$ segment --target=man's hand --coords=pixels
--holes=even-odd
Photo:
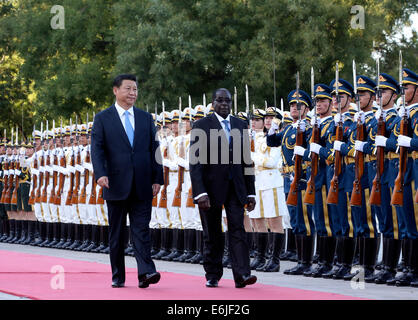
[[[97,180],[97,184],[101,187],[105,187],[109,189],[109,181],[107,176],[103,176],[101,177]]]
[[[198,199],[198,205],[199,209],[203,210],[207,210],[210,209],[210,201],[208,196],[206,194]]]
[[[254,210],[256,203],[256,201],[254,197],[248,197],[247,200],[248,198],[247,207],[247,211],[250,212]]]
[[[152,187],[153,192],[153,196],[155,196],[159,193],[161,185],[159,184],[153,184]]]

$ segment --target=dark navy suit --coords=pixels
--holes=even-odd
[[[109,221],[109,234],[110,256],[112,271],[112,281],[125,283],[124,245],[124,229],[126,225],[126,217],[129,213],[129,218],[135,256],[138,266],[138,276],[156,271],[150,252],[150,243],[149,224],[151,217],[152,197],[152,184],[163,184],[163,173],[160,158],[159,143],[155,136],[156,132],[152,116],[148,113],[134,107],[135,128],[133,146],[130,143],[115,106],[113,105],[95,116],[92,132],[91,155],[96,180],[103,176],[107,176],[109,180],[109,189],[103,188],[103,198],[107,201]]]

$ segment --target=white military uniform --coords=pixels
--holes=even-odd
[[[255,136],[255,152],[252,153],[252,158],[255,165],[255,176],[256,198],[257,205],[255,209],[249,213],[250,218],[272,218],[289,214],[280,206],[280,202],[285,204],[283,189],[283,179],[278,169],[280,158],[280,151],[276,148],[271,148],[267,146],[266,139],[264,132],[258,132]],[[282,190],[278,190],[281,186]]]

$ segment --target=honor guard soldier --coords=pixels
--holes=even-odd
[[[351,99],[354,94],[352,85],[347,81],[343,79],[333,79],[330,84],[333,106],[334,120],[328,128],[326,143],[326,149],[323,155],[324,159],[329,154],[331,155],[326,159],[327,169],[327,179],[330,184],[327,199],[332,216],[337,213],[336,221],[340,225],[335,229],[340,230],[341,234],[337,235],[335,251],[337,258],[337,262],[331,270],[322,274],[323,278],[341,279],[345,276],[350,273],[352,262],[353,261],[356,231],[354,228],[354,222],[349,201],[353,183],[352,174],[354,167],[354,162],[350,160],[354,154],[354,149],[348,143],[350,138],[353,122],[353,114],[351,103]]]
[[[341,229],[339,224],[337,223],[338,219],[337,207],[327,204],[327,197],[332,177],[328,168],[333,159],[332,150],[328,147],[328,139],[330,135],[330,127],[333,128],[332,107],[332,89],[325,84],[316,84],[314,87],[313,97],[315,100],[316,106],[314,110],[317,114],[312,116],[311,122],[312,130],[312,134],[310,138],[309,146],[306,150],[301,147],[295,147],[295,151],[308,160],[308,174],[311,178],[308,182],[308,190],[305,197],[304,202],[313,207],[315,225],[317,234],[317,241],[316,245],[318,254],[318,265],[315,269],[304,272],[304,276],[320,277],[331,270],[333,264],[336,241],[336,236],[341,235]],[[319,159],[314,162],[312,158],[312,154],[316,154]],[[312,177],[312,172],[316,173]]]
[[[7,218],[7,214],[4,208],[4,204],[0,202],[0,242],[4,242],[2,241],[7,238],[9,234],[9,223]],[[0,144],[0,197],[1,199],[3,195],[3,191],[5,187],[4,182],[4,174],[3,161],[4,163],[6,157],[5,154],[6,146],[7,142],[7,138],[4,136]]]
[[[390,151],[391,162],[388,166],[394,170],[388,185],[393,186],[394,190],[392,193],[392,204],[396,207],[399,224],[400,237],[404,240],[404,245],[402,249],[402,254],[405,258],[405,267],[402,271],[401,275],[385,282],[389,285],[408,286],[417,281],[418,268],[417,263],[417,255],[418,223],[416,217],[417,205],[414,201],[412,190],[415,174],[414,170],[413,149],[407,146],[415,130],[414,124],[417,110],[418,96],[417,90],[418,82],[418,75],[411,70],[404,68],[401,73],[401,81],[400,85],[403,92],[401,105],[399,109],[399,115],[395,121],[394,128],[389,138],[382,136],[376,136],[376,145],[384,147]]]
[[[264,133],[265,125],[264,121],[268,116],[271,123],[267,126],[270,128],[273,121],[280,127],[280,119],[276,118],[277,112],[272,108],[268,108],[266,112],[260,109],[256,109],[252,116],[252,121],[253,129],[256,133],[255,138],[255,151],[252,156],[255,166],[255,170],[256,202],[260,204],[249,215],[255,230],[256,248],[256,255],[252,265],[254,270],[266,272],[278,272],[280,269],[280,256],[285,240],[284,232],[282,222],[282,216],[288,214],[287,206],[285,210],[280,210],[280,203],[285,203],[285,198],[283,190],[279,188],[283,186],[283,180],[278,169],[281,155],[279,148],[272,148],[267,146],[266,137]],[[272,253],[269,259],[267,257],[267,248],[272,248]],[[269,237],[268,228],[271,232]]]
[[[285,274],[300,275],[311,268],[312,263],[313,245],[313,236],[315,232],[315,226],[312,217],[312,208],[305,206],[302,201],[306,187],[306,165],[301,165],[302,172],[297,172],[299,176],[295,178],[292,174],[295,170],[294,153],[297,137],[301,146],[306,146],[306,142],[310,132],[310,125],[305,118],[312,105],[311,99],[307,93],[301,90],[294,90],[289,93],[287,98],[290,108],[290,115],[293,120],[293,124],[286,127],[282,132],[275,133],[279,126],[272,124],[267,140],[267,146],[272,147],[282,146],[283,162],[284,166],[283,171],[286,175],[284,179],[284,189],[287,200],[291,226],[296,236],[296,244],[298,259],[298,263],[296,267],[284,271]],[[292,191],[291,188],[294,179],[300,179],[295,181],[296,187],[297,199],[296,203],[289,204],[289,196]]]

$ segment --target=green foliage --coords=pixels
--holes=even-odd
[[[227,87],[233,94],[233,87],[238,87],[238,110],[245,110],[245,83],[249,86],[251,104],[264,107],[264,100],[273,105],[273,42],[275,61],[277,104],[295,87],[295,73],[300,70],[302,90],[310,91],[310,67],[314,66],[316,82],[329,83],[334,76],[335,63],[339,63],[342,78],[352,82],[351,64],[356,59],[358,73],[375,77],[375,63],[371,55],[372,50],[378,50],[382,56],[381,71],[397,76],[398,54],[402,48],[405,66],[418,71],[417,33],[411,39],[401,38],[394,41],[394,34],[399,34],[403,26],[408,24],[411,13],[418,11],[418,4],[411,0],[209,0],[202,1],[190,0],[177,1],[159,0],[120,1],[100,0],[62,0],[60,4],[65,8],[65,30],[51,28],[51,7],[57,3],[52,0],[14,0],[0,2],[0,128],[22,127],[22,111],[24,131],[29,133],[34,123],[39,127],[40,121],[63,118],[65,124],[76,114],[84,119],[87,113],[97,112],[110,105],[114,99],[111,87],[112,78],[119,73],[135,73],[139,80],[139,96],[137,105],[152,112],[156,101],[161,112],[161,101],[170,110],[178,107],[178,97],[182,96],[183,106],[187,104],[187,96],[191,94],[193,105],[200,104],[204,92],[209,103],[214,88]],[[355,4],[365,8],[365,29],[351,29],[353,15],[350,11]]]

